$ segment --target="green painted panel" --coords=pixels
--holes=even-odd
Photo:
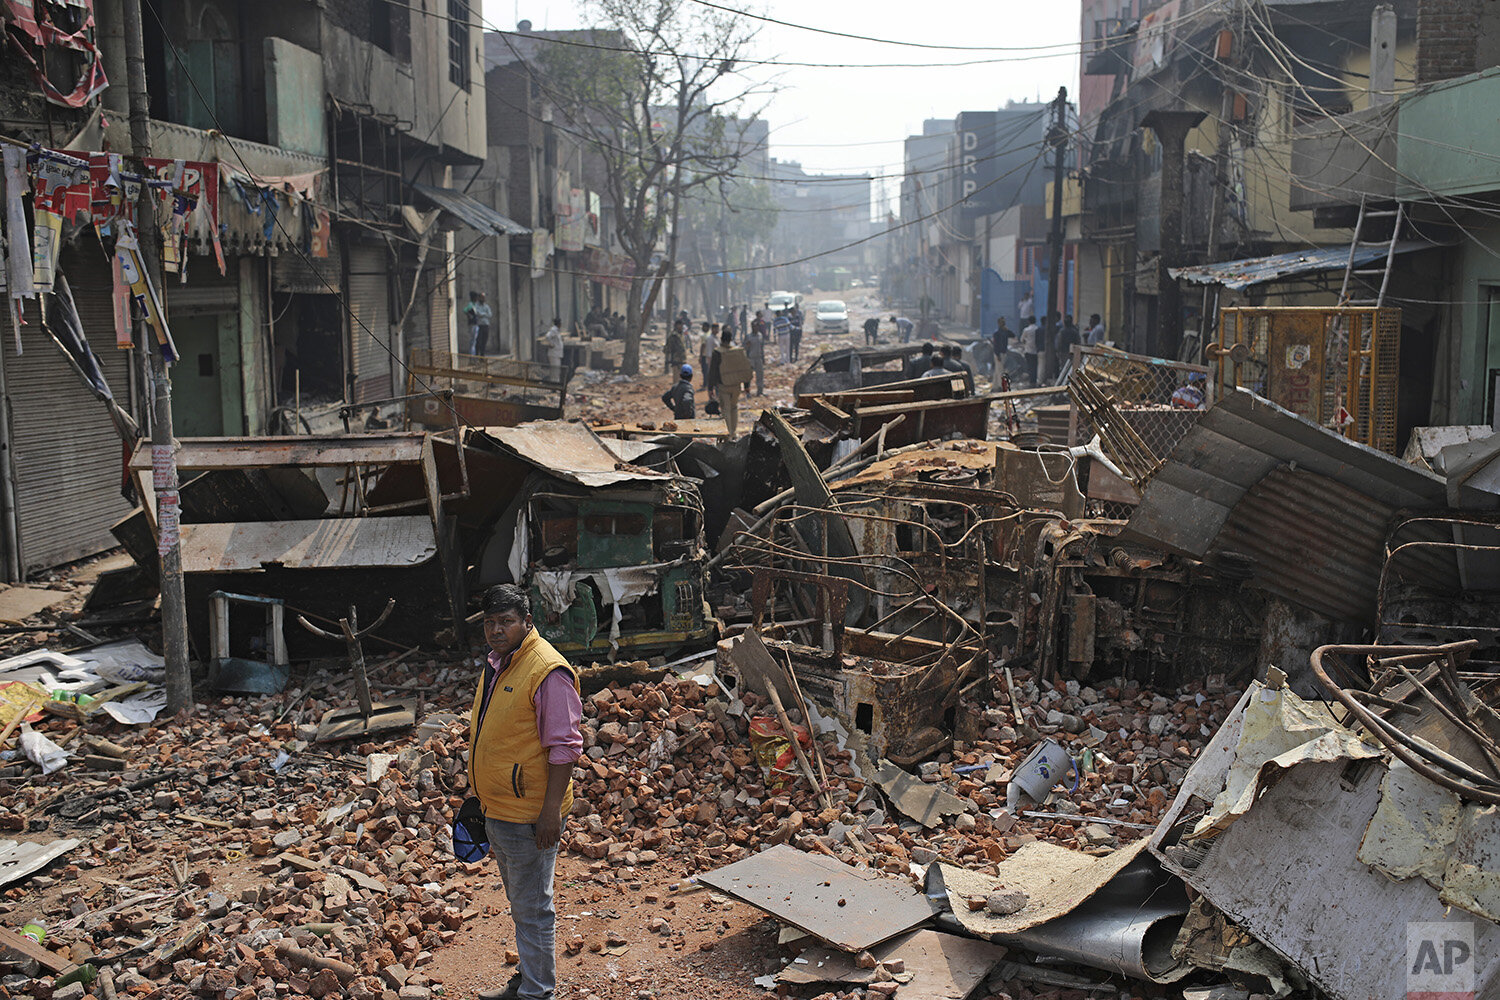
[[[1432,85],[1401,99],[1397,134],[1397,199],[1422,200],[1436,195],[1453,196],[1500,189],[1500,68]]]
[[[652,531],[654,507],[649,503],[589,500],[579,503],[578,566],[583,569],[644,565],[653,562]]]
[[[220,356],[220,316],[213,314],[177,317],[171,325],[180,360],[171,369],[173,432],[179,437],[202,436],[223,436],[226,432],[223,416]],[[233,433],[240,432],[236,424]]]

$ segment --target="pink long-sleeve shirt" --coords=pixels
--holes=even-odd
[[[582,756],[583,742],[581,730],[582,707],[580,697],[567,670],[558,667],[547,676],[537,690],[535,711],[537,728],[541,744],[548,749],[549,764],[566,764],[576,762]],[[509,658],[502,659],[495,651],[490,651],[487,658],[492,673],[497,675],[508,666]],[[495,676],[490,679],[492,684],[499,678]]]

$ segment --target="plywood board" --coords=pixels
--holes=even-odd
[[[18,624],[42,611],[63,601],[69,596],[67,592],[24,586],[17,586],[0,590],[0,622]]]

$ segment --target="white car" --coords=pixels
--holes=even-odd
[[[769,311],[773,313],[784,311],[800,304],[803,297],[799,294],[787,291],[773,291],[768,298],[766,305]]]
[[[850,328],[848,308],[842,300],[824,300],[816,304],[814,316],[814,331],[818,333],[848,333]]]

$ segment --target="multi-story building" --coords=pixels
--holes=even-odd
[[[311,6],[287,0],[251,5],[241,0],[161,0],[142,4],[153,173],[183,193],[179,231],[172,230],[173,197],[165,198],[169,252],[160,294],[180,359],[172,368],[174,426],[179,436],[252,434],[291,428],[287,415],[298,410],[310,426],[332,426],[345,403],[371,403],[403,391],[402,361],[409,347],[452,344],[447,225],[420,187],[443,188],[454,166],[477,165],[484,158],[484,78],[480,68],[478,13],[463,0],[451,0],[440,18],[408,5],[369,0]],[[40,332],[37,298],[21,298],[22,332],[4,339],[5,404],[0,436],[13,473],[0,481],[16,527],[1,538],[12,577],[112,545],[108,526],[129,509],[121,494],[121,440],[104,412]],[[150,425],[146,353],[117,338],[111,230],[98,235],[80,211],[106,187],[86,170],[89,154],[131,150],[122,0],[100,0],[92,9],[96,27],[80,31],[82,75],[72,93],[10,58],[0,72],[0,134],[62,152],[37,161],[70,170],[81,194],[65,204],[55,268],[71,285],[82,325],[113,394],[143,427]],[[37,212],[38,166],[8,190],[27,223],[6,227],[13,246],[52,228]]]

